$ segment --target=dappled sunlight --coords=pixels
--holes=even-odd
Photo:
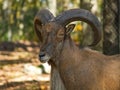
[[[49,84],[50,78],[50,71],[49,73],[45,71],[44,71],[46,66],[41,67],[40,68],[41,64],[38,59],[39,47],[38,43],[37,42],[34,46],[30,44],[32,43],[28,41],[23,42],[23,41],[18,42],[23,45],[18,45],[13,47],[16,48],[12,51],[7,50],[3,51],[0,51],[0,83],[0,90],[11,90],[16,89],[21,90],[22,87],[23,89],[24,90],[31,90],[30,88],[34,88],[32,90],[49,90],[50,86]],[[27,51],[23,48],[28,48],[28,47],[32,49],[30,50],[27,49]],[[2,43],[0,46],[1,47],[2,47]]]

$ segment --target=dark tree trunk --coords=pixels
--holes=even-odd
[[[103,15],[104,13],[103,18],[103,27],[104,31],[103,46],[103,50],[104,54],[111,55],[120,53],[120,9],[119,4],[120,6],[120,0],[104,0],[104,6]]]
[[[120,53],[120,0],[119,0],[118,7],[119,8],[118,11],[119,9],[118,14],[119,20],[118,24],[119,28],[118,31],[119,29],[119,55]]]

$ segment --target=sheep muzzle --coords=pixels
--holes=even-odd
[[[40,52],[39,56],[39,60],[43,63],[45,63],[49,61],[50,60],[50,56],[47,54],[43,52]]]

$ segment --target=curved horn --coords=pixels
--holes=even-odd
[[[50,20],[54,18],[53,14],[49,11],[47,9],[43,9],[39,11],[38,12],[35,17],[34,20],[34,28],[37,35],[40,41],[42,41],[42,37],[40,31],[41,28],[43,24],[45,24],[50,21]]]
[[[80,21],[78,20],[83,21],[87,23],[91,26],[94,33],[94,40],[90,46],[96,45],[101,39],[102,32],[101,29],[101,25],[99,21],[95,15],[94,15],[90,12],[86,10],[82,9],[73,9],[65,11],[55,18],[55,21],[63,26],[65,26],[71,22],[76,21]]]

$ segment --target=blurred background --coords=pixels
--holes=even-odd
[[[59,14],[59,13],[69,9],[76,8],[83,8],[93,12],[101,21],[102,13],[101,14],[102,6],[102,0],[64,0],[66,1],[62,0],[0,0],[0,38],[1,36],[0,41],[12,41],[25,40],[36,41],[37,39],[35,35],[34,36],[33,23],[34,17],[38,10],[40,10],[42,8],[48,8],[55,16]]]
[[[38,59],[39,47],[39,41],[34,31],[33,24],[34,18],[39,9],[46,8],[48,9],[56,16],[60,13],[66,10],[76,8],[82,8],[90,11],[95,15],[96,15],[103,26],[103,32],[104,36],[99,44],[92,48],[109,55],[119,53],[120,49],[119,40],[120,36],[119,29],[119,24],[115,24],[119,22],[117,18],[119,17],[118,11],[119,11],[118,7],[119,3],[118,5],[119,0],[114,1],[114,0],[102,0],[0,0],[0,90],[49,90],[50,88],[50,66],[47,64],[41,64]],[[91,43],[93,39],[92,35],[93,33],[90,26],[83,22],[79,21],[75,22],[71,22],[76,24],[76,26],[71,34],[71,37],[75,42],[77,46],[87,45]],[[106,47],[111,47],[113,48],[106,49]]]

